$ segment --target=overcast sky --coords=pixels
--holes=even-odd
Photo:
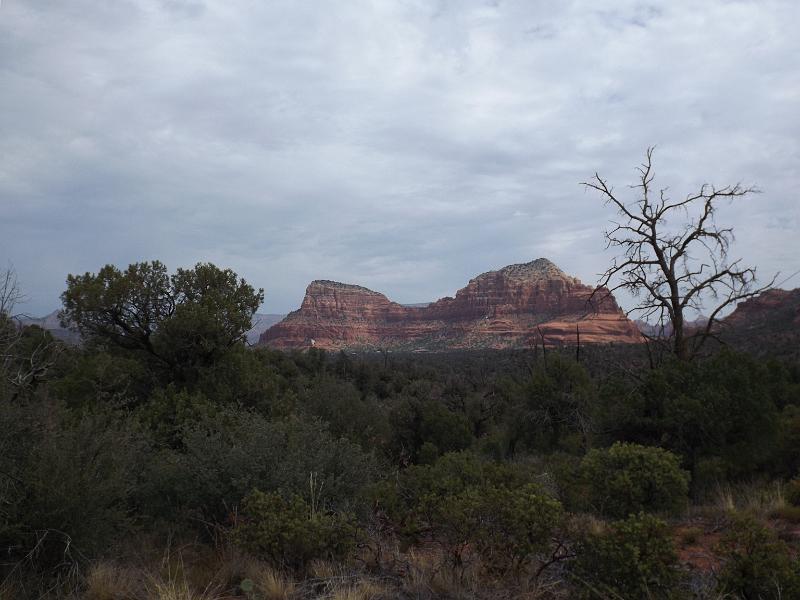
[[[262,312],[283,313],[298,307],[308,281],[322,278],[362,284],[401,302],[421,302],[452,294],[477,273],[544,256],[587,283],[594,283],[612,255],[604,250],[603,232],[612,210],[578,184],[598,171],[625,194],[648,145],[656,144],[657,183],[679,198],[705,182],[755,184],[764,192],[723,209],[718,220],[736,228],[735,253],[765,274],[800,270],[800,4],[797,0],[636,2],[627,0],[547,1],[350,0],[343,2],[284,0],[2,0],[0,11],[0,268],[12,264],[29,299],[24,311],[38,315],[57,309],[66,274],[97,270],[103,265],[160,259],[172,269],[205,261],[232,268],[267,293]],[[800,286],[798,275],[786,287]]]

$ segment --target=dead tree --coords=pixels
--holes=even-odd
[[[23,323],[22,317],[13,312],[18,303],[25,299],[19,287],[14,269],[10,267],[0,274],[0,386],[9,386],[12,400],[23,393],[32,391],[54,365],[64,346],[42,329],[26,327]],[[4,393],[0,389],[0,397]]]
[[[10,371],[14,356],[13,351],[20,338],[19,327],[13,313],[15,306],[24,299],[18,284],[16,274],[13,268],[9,267],[0,274],[0,372],[5,380],[5,374]]]
[[[754,187],[744,187],[739,183],[720,188],[704,183],[697,192],[675,201],[668,197],[666,188],[656,189],[653,184],[655,178],[652,162],[654,148],[647,149],[645,162],[637,168],[639,182],[629,187],[637,192],[638,198],[629,203],[618,197],[606,180],[596,173],[591,181],[582,183],[586,187],[600,192],[608,205],[615,207],[620,218],[604,233],[608,248],[619,248],[622,253],[602,275],[595,292],[625,290],[641,301],[629,313],[639,313],[646,322],[654,319],[660,324],[662,335],[656,335],[654,341],[668,344],[670,350],[678,359],[686,361],[693,359],[708,339],[717,335],[716,321],[726,308],[741,300],[758,294],[772,286],[775,277],[765,286],[757,287],[756,268],[741,266],[741,259],[729,260],[728,251],[734,238],[732,229],[718,226],[715,221],[715,212],[720,202],[746,196],[758,192]],[[699,327],[691,327],[686,316],[693,311],[701,315],[707,305],[709,310],[707,323]]]

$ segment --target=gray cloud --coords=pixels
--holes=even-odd
[[[13,263],[31,300],[25,310],[40,314],[56,307],[66,274],[158,257],[173,268],[207,260],[231,267],[268,292],[264,310],[281,313],[297,307],[309,279],[332,278],[366,285],[400,301],[423,301],[450,294],[478,272],[543,256],[590,283],[610,258],[601,238],[610,210],[577,184],[598,171],[623,190],[648,145],[657,144],[658,180],[679,197],[706,181],[756,183],[764,192],[723,211],[721,220],[736,227],[736,253],[766,272],[797,270],[800,142],[798,43],[794,25],[800,21],[800,8],[794,0],[688,2],[588,1],[581,2],[364,0],[343,3],[231,0],[3,1],[0,14],[0,261]]]

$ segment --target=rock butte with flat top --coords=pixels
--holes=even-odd
[[[404,306],[391,301],[385,295],[360,286],[324,280],[313,281],[307,288],[301,307],[262,334],[259,343],[282,349],[317,347],[327,349],[386,348],[412,350],[429,350],[530,347],[544,339],[547,344],[575,343],[578,330],[581,343],[635,343],[643,341],[636,325],[626,317],[610,293],[603,288],[591,299],[593,288],[566,274],[547,259],[541,258],[528,263],[511,265],[476,276],[453,297],[446,297],[426,306]]]

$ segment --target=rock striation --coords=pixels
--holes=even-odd
[[[581,343],[640,342],[641,336],[635,324],[624,315],[611,294],[603,289],[591,299],[593,288],[566,274],[547,259],[541,258],[528,263],[512,265],[482,274],[472,280],[453,297],[446,297],[428,305],[406,306],[391,301],[382,294],[363,287],[324,280],[313,281],[308,287],[301,307],[261,334],[260,343],[280,349],[317,347],[327,349],[360,348],[386,348],[412,350],[427,350],[528,347],[544,339],[547,344],[575,343],[579,331]]]

